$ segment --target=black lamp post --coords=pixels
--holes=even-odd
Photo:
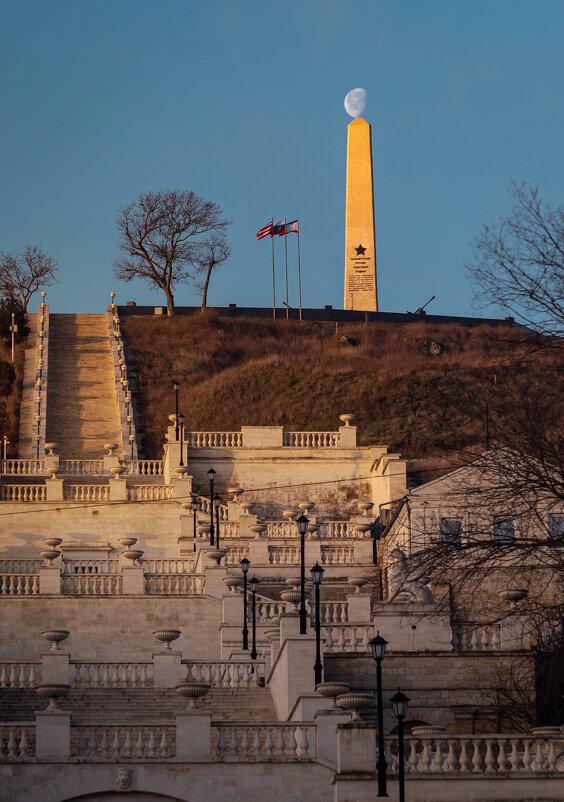
[[[216,548],[219,549],[220,547],[220,539],[219,516],[219,509],[221,502],[221,498],[217,493],[213,497],[213,504],[215,512],[216,530]]]
[[[248,650],[248,636],[247,613],[247,578],[250,562],[246,557],[242,559],[240,563],[243,574],[243,628],[242,632],[243,642],[242,650]]]
[[[178,381],[174,380],[173,385],[175,392],[175,405],[176,417],[175,436],[177,442],[179,438],[179,423],[178,400],[178,394],[180,385]]]
[[[404,758],[404,719],[406,718],[409,699],[399,688],[397,692],[391,699],[392,706],[394,714],[398,722],[398,764],[399,786],[399,802],[405,802],[405,781]]]
[[[307,630],[307,613],[305,605],[305,535],[308,529],[309,519],[302,514],[297,518],[296,522],[301,539],[301,554],[300,597],[300,606],[299,610],[300,624],[300,634],[306,634]]]
[[[322,676],[323,666],[321,660],[320,637],[321,624],[320,617],[320,587],[324,573],[324,569],[317,563],[312,569],[310,569],[312,578],[315,588],[315,624],[316,646],[316,658],[314,666],[315,686],[322,682]]]
[[[214,508],[213,504],[214,490],[214,482],[215,470],[211,466],[207,473],[209,477],[210,481],[210,494],[209,498],[210,502],[210,546],[214,547],[215,543],[214,536]]]
[[[194,553],[196,550],[197,525],[196,517],[197,511],[199,508],[199,503],[197,497],[194,495],[191,496],[190,506],[193,512],[193,529],[194,543],[193,547]]]
[[[179,465],[184,467],[183,454],[183,440],[184,426],[185,418],[183,414],[179,414],[178,417],[180,432],[180,458]]]
[[[252,596],[252,641],[251,660],[255,660],[257,658],[256,643],[256,594],[259,584],[259,580],[254,576],[249,582],[249,584]]]
[[[384,749],[383,718],[382,679],[381,663],[384,658],[387,644],[387,641],[377,633],[376,637],[370,641],[370,645],[373,657],[376,662],[377,674],[377,707],[378,729],[378,753],[377,766],[378,788],[377,797],[387,797],[386,778],[386,770],[387,766]]]

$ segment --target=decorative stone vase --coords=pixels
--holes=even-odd
[[[528,590],[523,588],[510,587],[499,592],[499,596],[505,601],[511,602],[515,605],[519,601],[525,598],[528,594]]]
[[[45,544],[48,546],[52,548],[56,548],[62,543],[62,539],[57,537],[49,537],[44,539]]]
[[[277,627],[276,629],[268,629],[263,632],[264,637],[270,645],[274,640],[280,639],[280,631]]]
[[[369,524],[362,523],[360,524],[356,524],[353,526],[353,530],[355,537],[362,539],[366,536],[366,533],[371,529]]]
[[[311,538],[315,538],[319,537],[320,526],[318,524],[310,522],[308,525],[307,532],[307,537]]]
[[[228,487],[226,492],[232,495],[232,502],[236,502],[238,497],[243,494],[244,490],[242,488],[234,487]]]
[[[53,565],[53,560],[57,558],[61,553],[59,550],[52,548],[46,549],[40,551],[39,553],[42,559],[46,561],[48,567]]]
[[[412,728],[411,734],[417,737],[437,737],[446,734],[446,728],[441,726],[423,725]]]
[[[298,516],[298,513],[294,510],[289,509],[282,511],[282,515],[290,522],[294,521]]]
[[[49,706],[45,709],[48,711],[59,711],[60,709],[57,703],[57,700],[67,696],[70,690],[70,685],[66,684],[44,683],[36,686],[36,691],[39,696],[49,699]]]
[[[55,451],[58,447],[58,443],[54,442],[47,442],[49,443],[45,443],[45,447],[48,451],[48,455],[50,456],[54,456],[55,455]]]
[[[336,697],[346,694],[350,691],[350,684],[345,682],[326,682],[315,685],[315,691],[322,696],[333,700],[331,707],[328,709],[339,709],[336,701]]]
[[[355,415],[353,414],[343,414],[339,416],[340,421],[346,426],[344,427],[349,427],[351,424],[355,419]]]
[[[205,553],[207,557],[213,560],[216,560],[217,565],[219,566],[222,558],[226,556],[226,551],[222,549],[208,549]]]
[[[355,594],[361,593],[361,588],[369,582],[369,578],[362,576],[355,577],[350,577],[347,579],[347,583],[356,588]]]
[[[153,631],[153,635],[156,639],[164,644],[162,650],[163,651],[171,651],[171,642],[178,639],[181,634],[181,630],[171,629],[160,629],[162,630]]]
[[[131,560],[133,565],[137,565],[139,560],[142,556],[144,552],[141,550],[137,550],[127,549],[122,552],[122,555],[127,559]]]
[[[356,505],[361,515],[366,516],[367,516],[369,512],[374,506],[375,505],[371,502],[360,502]]]
[[[51,479],[55,479],[57,475],[60,471],[60,467],[55,465],[46,468],[46,470],[50,475],[51,473]]]
[[[136,544],[137,542],[137,538],[133,537],[123,537],[118,540],[119,544],[121,544],[124,548],[128,548]]]
[[[112,456],[114,451],[118,450],[118,444],[116,443],[105,443],[103,447],[107,452],[107,456]]]
[[[119,480],[121,475],[125,473],[126,469],[124,466],[120,465],[116,466],[110,467],[110,471],[114,474],[114,478],[115,480]]]
[[[193,709],[198,709],[197,699],[205,695],[209,692],[211,685],[201,682],[185,682],[176,687],[176,692],[188,699],[188,708]]]
[[[177,473],[180,478],[183,478],[188,472],[188,468],[185,466],[177,466],[173,468],[174,472]]]
[[[201,538],[208,536],[211,530],[211,526],[210,524],[202,523],[197,526],[197,531]]]
[[[231,576],[227,576],[223,578],[223,581],[230,593],[237,593],[238,589],[243,586],[243,579],[239,577]]]
[[[286,602],[286,612],[295,612],[298,608],[298,604],[301,600],[301,594],[300,590],[294,589],[290,589],[281,592],[280,596],[283,601]],[[306,597],[307,599],[307,592]]]
[[[307,516],[308,512],[309,512],[315,507],[315,503],[310,501],[306,501],[302,502],[299,502],[298,505],[303,514]]]
[[[41,637],[50,642],[51,643],[51,647],[50,651],[62,651],[60,648],[59,643],[67,639],[70,633],[66,630],[60,629],[49,629],[41,632]]]
[[[558,737],[562,735],[562,731],[561,727],[555,726],[537,726],[530,729],[531,734],[535,737]]]
[[[257,539],[262,538],[267,530],[267,525],[258,522],[248,527],[254,533]]]
[[[243,511],[245,515],[249,515],[251,510],[253,509],[254,505],[252,502],[244,501],[239,503],[239,505]]]
[[[351,691],[340,695],[336,699],[338,706],[345,710],[350,710],[352,714],[351,719],[352,721],[359,720],[359,711],[366,708],[373,706],[374,702],[373,694],[367,692],[357,691]]]

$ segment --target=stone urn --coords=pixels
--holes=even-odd
[[[144,551],[140,550],[131,549],[127,549],[122,552],[123,557],[131,561],[132,565],[138,565],[138,561],[143,555]]]
[[[45,448],[48,452],[49,457],[50,456],[55,456],[55,451],[58,447],[58,443],[54,442],[49,442],[45,443]]]
[[[66,684],[42,683],[36,686],[36,691],[39,696],[49,699],[49,706],[45,709],[48,711],[59,711],[60,709],[57,703],[57,700],[67,696],[70,690],[70,685]]]
[[[301,594],[300,590],[294,589],[287,589],[289,590],[282,591],[280,595],[281,599],[286,603],[286,608],[287,612],[293,612],[297,611],[299,603],[301,599]],[[307,592],[306,597],[307,599]]]
[[[356,523],[353,527],[354,536],[358,538],[365,538],[366,534],[370,529],[370,525],[365,523]]]
[[[537,726],[530,729],[530,731],[532,736],[537,738],[554,737],[560,737],[562,733],[561,727],[555,726]]]
[[[123,546],[125,548],[129,548],[137,543],[137,538],[133,537],[123,537],[118,540],[119,544]]]
[[[280,632],[279,628],[271,628],[273,629],[268,629],[263,632],[264,637],[270,645],[274,641],[280,639]]]
[[[57,475],[60,471],[60,467],[56,465],[54,465],[46,468],[47,473],[51,474],[51,479],[55,479]]]
[[[185,466],[174,466],[173,471],[180,477],[178,478],[183,478],[188,472],[188,468]]]
[[[294,521],[298,516],[298,513],[294,510],[289,509],[282,511],[283,518],[284,517],[290,522]]]
[[[47,566],[53,566],[53,560],[60,556],[61,551],[56,548],[62,541],[60,538],[46,538],[44,542],[45,542],[47,547],[39,552],[42,559],[46,561]]]
[[[197,699],[205,695],[209,692],[211,686],[206,683],[193,681],[195,682],[185,682],[176,687],[176,692],[188,699],[188,709],[198,709]]]
[[[333,682],[325,682],[315,685],[315,691],[322,696],[329,699],[332,699],[332,704],[329,709],[333,709],[337,710],[338,706],[336,701],[336,697],[344,695],[350,692],[350,683],[335,681]]]
[[[103,447],[107,452],[107,456],[112,456],[114,452],[118,449],[118,444],[116,443],[105,443]]]
[[[227,588],[230,593],[237,593],[238,589],[243,586],[243,580],[241,577],[231,576],[230,575],[223,578],[223,581]]]
[[[120,476],[124,474],[126,470],[125,466],[119,465],[117,466],[113,466],[109,469],[114,475],[114,480],[119,480]]]
[[[263,523],[258,522],[248,527],[252,531],[257,539],[264,537],[264,534],[267,530],[267,525]]]
[[[369,582],[368,577],[362,576],[355,577],[350,577],[347,579],[347,583],[356,589],[355,594],[361,594],[361,588]]]
[[[178,639],[181,634],[181,630],[171,629],[160,629],[162,630],[157,630],[152,633],[155,638],[159,641],[164,644],[162,650],[163,651],[171,651],[171,642]]]
[[[41,637],[50,642],[51,643],[51,647],[50,651],[62,651],[60,648],[59,643],[63,641],[69,637],[69,631],[62,629],[49,629],[41,631]]]
[[[411,734],[417,737],[438,737],[443,736],[446,732],[446,728],[441,726],[427,725],[423,725],[412,728]]]
[[[209,549],[205,551],[206,556],[211,559],[216,561],[217,565],[219,566],[222,558],[226,556],[226,551],[222,549],[217,549]]]
[[[238,497],[243,494],[244,490],[242,488],[236,487],[228,487],[226,492],[230,494],[232,496],[232,500],[233,502],[237,502]]]
[[[209,536],[211,529],[211,525],[208,523],[202,523],[197,526],[197,531],[200,537],[200,538],[204,538],[208,536]]]
[[[509,587],[499,592],[499,596],[505,601],[510,602],[513,609],[516,609],[517,603],[525,598],[528,594],[528,590],[524,588],[513,587]]]
[[[374,702],[374,698],[372,693],[359,691],[349,691],[345,693],[338,695],[336,699],[338,706],[345,710],[350,710],[352,714],[351,716],[351,720],[359,720],[359,714],[360,710],[373,706]]]
[[[300,502],[299,501],[298,506],[302,512],[302,514],[307,516],[310,511],[315,507],[315,502],[305,501],[304,502]]]
[[[347,413],[348,414],[343,414],[339,416],[340,421],[346,426],[344,427],[349,427],[351,424],[355,419],[355,415]]]
[[[316,523],[310,522],[308,525],[307,532],[307,536],[311,538],[314,538],[319,537],[320,526]]]
[[[44,538],[44,541],[46,545],[52,548],[56,548],[62,543],[62,539],[57,537],[47,537],[49,538]]]
[[[369,512],[373,509],[374,505],[372,502],[358,502],[357,507],[361,516],[368,516]]]
[[[255,505],[251,502],[245,501],[239,503],[239,505],[243,511],[245,515],[249,515],[254,506]]]

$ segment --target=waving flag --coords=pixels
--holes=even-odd
[[[277,221],[272,224],[272,236],[276,235],[280,236],[284,236],[286,232],[286,219]]]
[[[256,235],[257,241],[268,236],[272,236],[273,226],[272,221],[266,225],[257,232]]]
[[[296,218],[296,220],[287,223],[286,226],[286,233],[298,233],[299,235],[299,222]]]

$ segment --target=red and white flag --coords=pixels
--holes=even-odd
[[[273,228],[272,221],[266,225],[257,232],[256,235],[257,241],[268,236],[272,236]]]
[[[286,233],[299,233],[299,222],[296,218],[296,220],[286,223]]]

